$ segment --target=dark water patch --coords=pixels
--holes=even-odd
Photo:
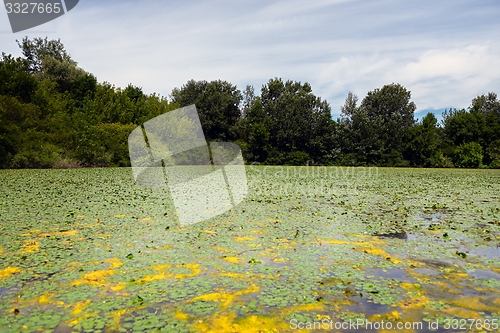
[[[409,241],[413,241],[418,240],[418,238],[416,234],[411,233],[407,233],[407,239],[405,240]]]
[[[441,208],[437,206],[433,206],[431,207],[425,207],[425,208],[421,213],[427,214],[431,214],[437,217],[439,217],[445,214],[450,214],[454,213],[458,211],[458,209],[453,209],[441,207]]]
[[[343,310],[345,312],[350,312],[363,314],[364,316],[369,317],[376,314],[387,313],[395,309],[389,305],[374,303],[372,299],[365,297],[365,295],[358,294],[349,297],[349,301],[350,300],[354,302]]]
[[[65,323],[63,322],[62,322],[54,329],[54,333],[71,333],[75,331]]]
[[[472,261],[481,260],[500,260],[500,247],[496,246],[486,246],[470,239],[465,237],[456,238],[455,240],[449,241],[436,240],[435,243],[446,245],[446,244],[455,246],[454,251],[456,255],[464,260],[474,260]]]
[[[265,264],[280,268],[286,267],[290,267],[290,266],[287,262],[279,261],[280,258],[259,257],[257,258],[259,259],[255,259]]]
[[[473,278],[488,279],[496,279],[500,281],[500,274],[492,271],[481,269],[477,269],[468,273],[469,275],[475,277]]]
[[[14,288],[0,287],[0,296],[3,297],[13,292],[14,290]]]
[[[484,247],[470,248],[464,251],[472,256],[476,256],[489,259],[496,259],[500,260],[500,247]]]
[[[441,272],[435,270],[430,268],[418,268],[413,270],[419,274],[431,276],[437,276],[441,274]]]
[[[413,260],[417,261],[424,264],[429,267],[435,269],[452,268],[453,266],[454,265],[446,260],[440,260],[428,258],[413,258]]]
[[[408,276],[405,270],[397,268],[387,269],[371,268],[366,270],[367,278],[372,278],[376,277],[379,278],[379,277],[387,279],[391,279],[400,281],[416,283],[417,281],[412,277]]]
[[[402,239],[407,240],[408,238],[408,234],[405,232],[392,232],[388,233],[376,233],[371,236],[376,236],[381,238],[398,239]]]
[[[439,222],[441,221],[440,217],[440,213],[438,218],[438,216],[420,216],[422,215],[413,216],[418,220],[425,221],[429,221],[434,223]],[[438,215],[437,213],[436,215]]]
[[[375,233],[371,235],[374,236],[385,239],[399,239],[409,241],[413,241],[417,240],[417,236],[415,234],[404,231],[400,232],[396,232],[382,233]]]

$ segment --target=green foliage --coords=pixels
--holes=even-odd
[[[364,318],[367,308],[377,318],[388,318],[395,326],[398,312],[405,319],[410,307],[412,320],[423,322],[457,314],[459,318],[472,315],[481,320],[498,316],[498,252],[496,236],[499,232],[498,171],[469,172],[465,170],[407,170],[383,168],[372,174],[365,168],[324,168],[248,166],[247,175],[253,190],[230,218],[225,214],[189,228],[180,228],[174,213],[176,209],[171,199],[134,185],[127,170],[116,168],[68,170],[0,170],[3,199],[1,209],[2,216],[0,286],[2,293],[0,324],[2,332],[52,332],[56,331],[91,332],[290,332],[290,317],[310,322],[335,316],[343,320]],[[356,296],[362,307],[345,300]]]
[[[286,165],[294,165],[298,166],[303,165],[308,165],[311,159],[308,153],[301,151],[293,151],[286,154],[286,157],[283,164]]]
[[[76,67],[75,63],[62,61],[54,57],[48,56],[44,56],[42,59],[42,66],[43,70],[36,75],[40,80],[47,79],[57,84],[57,90],[60,92],[70,91],[74,82],[77,81],[81,81],[86,75],[85,71],[77,67]]]
[[[428,113],[422,120],[421,122],[412,127],[407,128],[405,139],[405,158],[407,158],[413,166],[423,166],[427,167],[434,166],[433,163],[440,159],[437,156],[440,143],[440,129],[437,125],[437,119],[434,114]]]
[[[29,72],[29,64],[27,60],[19,58],[14,58],[10,55],[3,53],[0,59],[0,95],[5,95],[17,98],[23,102],[29,102],[31,97],[37,86],[37,80]]]
[[[406,129],[414,125],[414,112],[416,108],[415,104],[411,101],[411,92],[399,84],[384,85],[381,89],[376,89],[369,92],[362,102],[360,107],[366,110],[368,116],[378,130],[378,135],[383,143],[385,150],[390,152],[394,149],[398,151],[402,151],[402,140]]]
[[[76,66],[76,62],[74,62],[66,51],[63,44],[61,43],[60,39],[56,40],[50,40],[46,37],[45,39],[39,38],[35,38],[31,41],[26,35],[21,42],[17,41],[19,47],[20,47],[25,58],[29,64],[29,69],[31,73],[41,72],[44,71],[43,59],[47,57],[53,58],[59,62],[68,63]]]
[[[25,57],[16,59],[4,53],[0,59],[0,168],[99,166],[129,166],[128,145],[128,136],[135,127],[156,116],[177,108],[179,106],[153,94],[146,97],[141,88],[130,85],[124,89],[116,88],[108,83],[99,83],[93,75],[76,66],[60,41],[37,38],[31,40],[24,38],[22,43],[18,42]]]
[[[20,151],[12,158],[11,167],[16,168],[32,168],[37,167],[46,168],[55,165],[61,161],[63,152],[58,146],[41,138],[37,134],[32,131],[24,135],[29,140],[24,144],[22,145]]]
[[[241,92],[237,87],[226,81],[219,80],[210,82],[190,80],[180,88],[176,88],[172,91],[171,95],[173,102],[181,106],[196,105],[205,136],[207,140],[235,140],[237,137],[237,124],[241,115],[239,107],[242,100],[242,96]]]
[[[79,68],[59,40],[25,38],[19,44],[24,57],[16,58],[2,53],[0,60],[0,168],[99,166],[129,166],[128,136],[133,129],[153,118],[180,107],[196,104],[207,141],[232,141],[240,145],[246,163],[301,165],[359,165],[445,167],[483,167],[500,168],[500,102],[493,92],[473,98],[469,109],[444,111],[442,124],[438,125],[436,117],[429,113],[417,124],[414,119],[415,105],[411,100],[411,92],[401,85],[394,83],[369,91],[360,104],[357,95],[349,93],[341,110],[341,117],[336,121],[332,120],[330,105],[314,94],[310,84],[275,78],[263,85],[259,97],[252,86],[247,86],[243,93],[233,84],[220,80],[208,82],[191,80],[181,87],[172,90],[171,101],[156,94],[146,95],[141,88],[130,84],[123,89],[106,82],[99,83],[94,75]],[[183,123],[178,126],[167,124],[158,132],[183,134],[193,124]],[[183,163],[190,163],[192,156],[177,157]]]
[[[276,149],[272,149],[268,154],[268,157],[263,164],[276,165],[300,166],[311,165],[313,161],[308,153],[301,151],[281,152]]]
[[[96,126],[90,126],[84,127],[78,132],[79,136],[75,152],[75,156],[78,160],[83,161],[88,165],[99,166],[129,166],[129,157],[128,146],[125,144],[131,131],[137,126],[133,124],[107,123],[101,123]]]
[[[470,161],[464,162],[469,167],[475,167],[475,165],[489,165],[494,168],[498,163],[497,149],[500,138],[500,104],[495,93],[490,93],[487,95],[482,95],[473,99],[471,106],[468,110],[448,110],[443,115],[443,120],[445,140],[448,150],[456,153],[455,158],[456,165],[464,165],[458,152],[468,155],[461,149],[455,148],[465,144],[474,142],[485,148],[482,152],[482,160],[480,164]]]
[[[243,115],[238,124],[240,138],[244,141],[248,142],[246,159],[252,161],[262,163],[267,159],[271,147],[269,142],[270,138],[269,128],[271,127],[271,119],[265,115],[260,98],[253,96],[253,87],[250,98],[248,93],[250,88],[247,87],[246,99],[244,103],[243,111]]]
[[[482,148],[480,144],[476,142],[472,142],[468,143],[465,143],[457,147],[456,156],[456,165],[460,167],[469,168],[477,168],[481,165],[483,157],[483,152]]]
[[[500,168],[500,139],[497,140],[492,142],[489,145],[486,150],[486,154],[489,158],[490,162],[490,167],[493,168]]]
[[[269,140],[270,136],[269,132],[266,127],[263,123],[254,123],[252,126],[250,135],[249,140],[249,150],[252,155],[254,161],[259,162],[263,162],[267,157],[268,152],[269,148]]]
[[[454,166],[452,159],[448,156],[444,155],[442,151],[437,151],[432,157],[430,160],[430,165],[431,167],[444,168],[453,168]]]
[[[24,147],[29,145],[29,139],[34,137],[33,133],[35,128],[38,126],[37,121],[40,117],[41,112],[39,107],[30,103],[22,103],[14,97],[0,95],[0,151],[1,155],[0,160],[3,166],[15,166],[13,159],[17,153],[28,150]],[[32,166],[30,159],[25,157],[26,162],[19,165],[22,167]],[[37,155],[40,152],[32,152]],[[22,155],[26,155],[25,151]]]
[[[93,99],[98,85],[96,77],[89,73],[85,73],[80,75],[73,80],[68,86],[68,91],[70,92],[72,100],[76,103],[77,107],[81,107],[82,103],[86,98]]]
[[[269,119],[270,145],[278,151],[286,153],[297,151],[309,152],[313,159],[320,160],[329,153],[333,144],[333,133],[334,123],[331,117],[331,112],[329,104],[313,94],[311,86],[307,83],[288,81],[284,82],[277,78],[271,80],[262,87],[260,98],[265,117]]]
[[[342,144],[343,154],[355,154],[357,164],[375,164],[391,166],[402,164],[403,139],[407,130],[414,125],[414,113],[416,106],[411,100],[411,93],[403,86],[394,83],[369,92],[358,108],[357,103],[358,99],[355,95],[349,94],[343,107],[338,132],[339,139]]]
[[[484,129],[485,121],[483,113],[475,111],[474,112],[470,112],[464,109],[458,110],[455,109],[446,111],[443,115],[443,119],[445,135],[449,144],[456,146],[470,142],[481,142],[481,135]]]
[[[497,93],[490,92],[486,95],[481,95],[473,99],[471,105],[470,109],[474,111],[481,112],[485,114],[492,113],[500,117],[500,102],[497,97]]]
[[[146,98],[146,95],[143,94],[142,88],[134,86],[131,84],[129,84],[124,90],[125,95],[132,101],[136,103]]]

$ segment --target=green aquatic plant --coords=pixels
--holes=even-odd
[[[500,319],[500,300],[498,296],[500,269],[498,244],[500,240],[499,207],[500,174],[494,170],[381,169],[368,175],[368,168],[300,167],[269,167],[249,166],[246,171],[249,182],[248,199],[232,210],[216,218],[182,228],[176,219],[176,210],[167,192],[135,188],[129,169],[0,170],[1,189],[5,199],[0,202],[0,327],[6,332],[33,331],[94,332],[148,332],[158,330],[176,332],[291,332],[290,320],[316,321],[328,318],[340,321],[357,319],[399,321],[443,321],[450,318]]]

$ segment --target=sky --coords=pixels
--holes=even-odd
[[[500,92],[500,1],[496,0],[290,0],[145,0],[139,1],[119,0],[81,0],[77,6],[65,15],[43,25],[14,34],[11,30],[5,8],[0,8],[0,51],[17,56],[22,55],[15,39],[43,37],[60,40],[79,66],[97,77],[100,82],[106,81],[122,88],[131,83],[142,88],[145,93],[156,93],[168,98],[173,88],[180,87],[189,80],[227,80],[243,91],[246,85],[253,85],[257,93],[272,77],[310,83],[314,94],[329,102],[334,120],[339,114],[348,92],[353,92],[361,99],[370,91],[392,83],[399,83],[409,90],[417,107],[415,118],[421,118],[429,111],[440,115],[443,109],[468,107],[474,97],[491,92]]]

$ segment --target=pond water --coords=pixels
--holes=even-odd
[[[367,326],[367,322],[399,324],[421,323],[423,327],[405,332],[458,332],[463,330],[445,326],[453,320],[470,319],[475,324],[466,331],[493,331],[500,318],[500,172],[496,170],[465,170],[309,167],[270,167],[248,166],[249,193],[244,202],[216,218],[181,228],[169,192],[137,188],[129,168],[52,170],[0,170],[0,186],[3,198],[0,204],[0,327],[2,332],[285,332],[326,330],[310,323],[338,325],[356,322],[364,324],[354,329],[336,329],[343,332],[386,332],[387,328]]]

